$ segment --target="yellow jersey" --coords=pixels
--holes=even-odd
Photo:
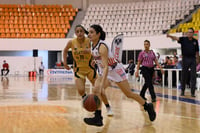
[[[72,40],[72,47],[71,45],[72,52],[74,63],[74,67],[89,67],[90,65],[90,63],[92,59],[91,50],[90,51],[91,45],[90,47],[90,42],[89,38],[85,38],[84,42],[81,45],[78,41],[77,38],[76,38]]]

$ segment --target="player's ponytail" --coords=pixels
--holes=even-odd
[[[89,26],[94,29],[96,32],[96,33],[100,33],[100,38],[98,39],[103,40],[105,40],[106,36],[106,34],[103,30],[101,26],[99,25],[94,24],[94,25]]]
[[[103,31],[102,30],[100,37],[101,40],[105,40],[106,36],[105,32]]]

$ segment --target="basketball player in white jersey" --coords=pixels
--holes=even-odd
[[[99,76],[95,82],[95,86],[93,92],[95,94],[101,99],[101,92],[105,90],[103,89],[105,84],[109,84],[109,80],[115,82],[125,95],[129,98],[136,100],[139,104],[144,106],[144,110],[148,112],[150,120],[154,121],[156,117],[156,113],[154,110],[153,104],[151,103],[146,103],[144,99],[140,96],[139,95],[132,92],[127,79],[125,71],[123,67],[120,63],[118,63],[111,52],[111,50],[105,42],[104,43],[105,37],[105,33],[100,25],[92,25],[89,30],[89,34],[88,36],[89,38],[92,43],[92,54],[94,58],[95,59],[99,69]],[[100,126],[104,125],[103,124],[103,118],[101,114],[101,105],[95,112],[95,116],[92,118],[84,118],[84,122],[89,125]]]
[[[68,71],[70,68],[67,62],[67,54],[69,49],[73,50],[72,51],[73,59],[73,66],[75,81],[76,88],[77,88],[79,93],[82,97],[83,99],[86,95],[85,91],[86,77],[94,86],[95,81],[97,78],[98,77],[96,71],[92,65],[92,63],[91,63],[93,59],[90,51],[91,47],[89,38],[85,37],[85,33],[86,35],[88,31],[86,31],[84,27],[81,25],[77,25],[75,28],[75,33],[77,37],[69,41],[64,49],[63,56],[64,62],[64,66]],[[105,93],[102,93],[101,95],[106,107],[108,116],[113,116],[113,113],[108,101]]]

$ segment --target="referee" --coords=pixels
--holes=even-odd
[[[135,75],[137,78],[139,75],[139,69],[141,64],[141,72],[145,80],[145,82],[140,93],[140,96],[145,100],[147,100],[145,96],[146,91],[148,88],[151,96],[152,102],[156,102],[156,95],[154,89],[153,82],[152,84],[152,79],[154,72],[154,62],[159,68],[160,66],[161,73],[164,74],[164,72],[159,63],[158,62],[158,61],[153,50],[150,50],[150,42],[149,40],[145,40],[144,43],[144,50],[139,53],[137,67]]]
[[[189,28],[186,37],[180,37],[172,36],[168,34],[167,33],[167,37],[168,37],[172,39],[177,41],[181,44],[182,60],[182,81],[181,83],[182,87],[181,96],[184,96],[186,80],[187,78],[187,74],[189,73],[189,69],[190,69],[190,73],[191,85],[190,84],[191,90],[191,97],[195,97],[196,79],[196,64],[198,64],[199,60],[199,46],[198,42],[194,37],[193,39],[194,30],[193,28]]]

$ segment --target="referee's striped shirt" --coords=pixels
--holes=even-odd
[[[139,54],[138,61],[141,61],[141,65],[147,67],[154,67],[154,62],[156,59],[155,52],[154,54],[153,50],[149,50],[148,52],[144,51],[141,51]]]

